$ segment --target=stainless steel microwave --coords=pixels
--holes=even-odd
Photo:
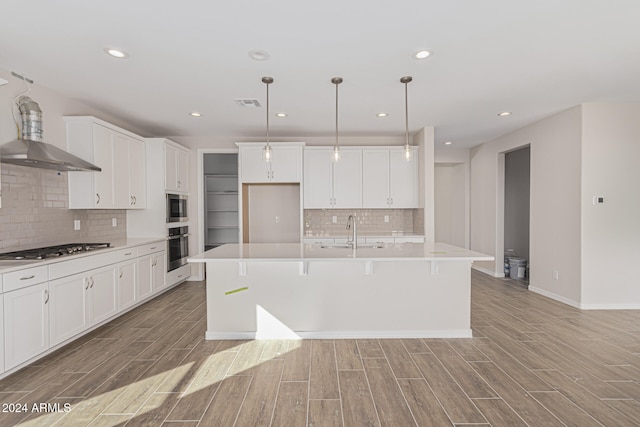
[[[186,195],[170,194],[166,194],[166,223],[184,222],[188,221],[188,209],[188,198]]]

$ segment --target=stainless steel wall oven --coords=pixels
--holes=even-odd
[[[189,226],[182,226],[180,227],[174,227],[168,228],[167,247],[167,271],[171,271],[184,265],[187,263],[187,259],[189,255],[188,241],[189,233]]]

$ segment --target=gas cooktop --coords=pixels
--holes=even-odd
[[[70,255],[77,254],[110,247],[110,243],[71,243],[66,244],[23,250],[5,253],[0,253],[0,260],[37,260],[46,259]]]

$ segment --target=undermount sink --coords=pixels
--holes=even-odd
[[[351,249],[353,245],[347,244],[323,244],[322,243],[321,248],[334,249]],[[358,244],[357,249],[371,249],[384,248],[384,244]]]

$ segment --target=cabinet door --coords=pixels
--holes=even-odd
[[[304,155],[304,184],[303,193],[304,201],[303,203],[304,209],[320,209],[333,207],[332,176],[331,149],[321,150],[305,150]]]
[[[93,155],[94,164],[102,168],[102,172],[88,172],[94,174],[95,182],[95,195],[96,201],[95,206],[99,208],[114,208],[114,187],[113,164],[113,146],[112,131],[100,125],[93,125],[93,145],[94,157]]]
[[[389,150],[385,149],[373,149],[371,150],[363,150],[363,172],[362,176],[363,182],[363,191],[362,195],[364,208],[384,208],[388,207],[389,197]]]
[[[152,288],[154,292],[166,288],[166,252],[161,252],[156,254],[152,255],[152,261],[151,265],[152,269]]]
[[[273,146],[273,157],[270,163],[271,163],[271,167],[270,182],[286,183],[297,183],[301,182],[302,176],[302,166],[301,162],[302,158],[301,153],[301,147],[293,146]]]
[[[51,281],[49,285],[50,293],[50,330],[49,332],[51,345],[54,346],[84,331],[88,326],[88,308],[87,303],[89,288],[89,281],[84,273]]]
[[[119,264],[118,269],[118,277],[117,281],[118,287],[117,291],[118,299],[118,304],[117,306],[119,311],[127,308],[133,305],[136,301],[136,285],[137,273],[136,269],[137,265],[136,259],[128,262]]]
[[[127,209],[131,207],[132,201],[129,190],[130,172],[129,138],[124,135],[113,131],[113,138],[114,192],[115,207],[119,209]]]
[[[413,150],[411,159],[407,161],[404,154],[404,150],[390,150],[389,155],[389,159],[390,207],[395,208],[418,208],[418,184],[417,151]]]
[[[90,272],[89,278],[90,282],[89,288],[90,323],[94,324],[113,316],[117,311],[117,292],[116,269],[115,265],[97,269]]]
[[[177,150],[176,157],[176,190],[183,192],[188,192],[189,189],[188,184],[188,152],[181,150]]]
[[[258,183],[269,182],[271,175],[270,162],[265,162],[262,157],[262,147],[242,147],[239,152],[240,170],[240,174],[241,182],[246,183]],[[275,149],[274,151],[274,158],[275,156]]]
[[[334,208],[362,208],[363,201],[362,198],[362,185],[363,181],[362,168],[362,150],[348,150],[342,149],[340,155],[340,159],[333,163],[333,180]]]
[[[151,254],[146,256],[142,257],[137,260],[137,280],[136,297],[138,301],[139,301],[151,295],[152,291],[152,258]]]
[[[49,302],[48,282],[9,292],[4,294],[4,323],[5,351],[5,369],[8,370],[36,356],[49,348]]]
[[[4,328],[4,295],[0,295],[0,373],[3,373],[5,370],[5,363],[4,359],[5,351]]]
[[[168,191],[178,191],[177,184],[177,160],[178,150],[175,148],[165,144],[165,189]]]
[[[146,209],[146,170],[145,147],[145,142],[132,139],[129,139],[129,184],[130,206],[131,208],[140,209]]]

